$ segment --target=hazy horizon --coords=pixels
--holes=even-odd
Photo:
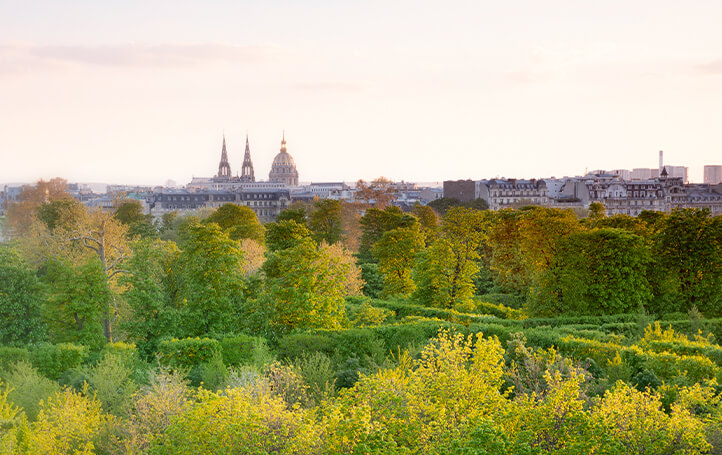
[[[209,177],[216,174],[224,132],[233,174],[240,170],[247,132],[257,179],[266,179],[284,131],[302,181],[352,181],[383,176],[396,180],[439,182],[447,179],[508,177],[535,178],[583,174],[587,169],[656,168],[658,150],[665,150],[665,164],[689,166],[689,181],[701,182],[703,165],[722,164],[722,111],[722,28],[722,3],[709,0],[682,5],[673,1],[600,2],[592,4],[566,0],[550,2],[387,2],[271,1],[254,4],[246,2],[134,1],[112,6],[99,2],[0,1],[0,182],[19,182],[59,176],[71,181],[158,185],[171,178],[182,186],[195,177]]]

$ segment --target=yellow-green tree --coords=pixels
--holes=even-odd
[[[373,252],[379,263],[378,268],[383,278],[383,296],[387,297],[396,296],[406,296],[412,293],[415,288],[412,273],[417,255],[424,247],[424,238],[417,222],[409,227],[393,229],[384,233],[379,241],[374,245]]]

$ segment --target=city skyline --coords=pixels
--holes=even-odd
[[[91,2],[34,2],[34,9],[19,1],[0,1],[0,182],[20,182],[60,176],[72,181],[100,181],[112,183],[161,184],[170,178],[183,185],[194,177],[214,175],[225,131],[232,170],[240,169],[247,132],[258,176],[267,176],[283,130],[303,181],[371,179],[383,175],[394,180],[429,181],[466,178],[574,176],[596,169],[656,167],[656,152],[664,150],[666,164],[689,167],[689,181],[702,182],[703,166],[722,163],[722,137],[716,132],[721,121],[722,33],[715,20],[722,16],[722,5],[711,1],[682,6],[672,1],[590,4],[567,1],[541,5],[526,0],[517,4],[406,2],[366,2],[362,5],[317,1],[300,4],[278,1],[255,5],[228,2],[133,2],[112,8]]]

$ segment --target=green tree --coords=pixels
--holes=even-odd
[[[417,222],[408,227],[398,228],[385,232],[379,241],[374,245],[373,254],[378,260],[378,269],[381,273],[383,278],[383,297],[406,296],[412,293],[415,288],[412,273],[417,255],[424,247],[424,238]]]
[[[372,261],[372,249],[374,244],[379,241],[385,232],[402,227],[407,227],[418,222],[414,216],[404,214],[398,206],[390,206],[384,209],[372,208],[367,209],[365,214],[359,220],[362,234],[359,249],[359,256],[363,262]]]
[[[660,313],[674,311],[688,312],[694,305],[704,313],[710,315],[722,315],[722,217],[711,217],[708,209],[683,209],[673,211],[663,222],[654,240],[653,255],[654,263],[652,271],[657,305],[651,310]]]
[[[115,218],[122,223],[129,226],[135,223],[142,222],[146,220],[141,202],[135,199],[129,199],[127,200],[120,201],[115,211]]]
[[[340,201],[329,199],[321,199],[314,202],[308,217],[308,226],[312,233],[312,238],[318,242],[324,241],[330,244],[339,243],[342,239],[343,235],[341,219],[342,209]]]
[[[213,331],[234,331],[245,287],[243,266],[244,256],[238,242],[232,239],[216,224],[197,224],[190,224],[183,233],[180,245],[181,251],[176,262],[179,305],[183,307],[183,326],[188,336],[198,336]]]
[[[307,225],[307,208],[305,202],[295,202],[290,205],[285,209],[281,211],[276,219],[276,222],[287,221],[294,221],[299,224],[303,225]]]
[[[120,282],[124,287],[123,298],[130,308],[132,313],[122,322],[122,327],[127,334],[139,343],[139,348],[146,357],[152,356],[159,340],[164,337],[176,335],[178,331],[180,314],[177,301],[174,297],[176,290],[175,275],[173,270],[179,251],[174,242],[149,239],[134,241],[132,245],[133,254],[126,264],[127,274],[120,277]]]
[[[649,304],[652,295],[646,276],[649,251],[643,238],[620,229],[596,229],[571,234],[559,240],[554,266],[545,273],[541,286],[532,293],[531,308],[534,314],[546,316],[554,316],[558,314],[590,314],[597,315],[635,312]]]
[[[269,253],[292,247],[300,241],[304,239],[309,238],[311,234],[307,227],[292,220],[287,220],[266,224],[266,244]]]
[[[45,304],[45,314],[51,329],[51,338],[57,342],[77,342],[91,346],[101,346],[103,342],[103,321],[107,314],[107,304],[112,298],[112,293],[108,285],[107,278],[102,266],[96,258],[92,258],[77,266],[59,261],[52,261],[47,264],[44,279],[52,288]]]
[[[427,205],[426,206],[416,203],[414,206],[413,213],[419,221],[422,234],[423,234],[426,246],[428,246],[435,240],[439,226],[439,221],[438,217],[433,209]]]
[[[269,259],[273,264],[273,269],[264,265],[266,276],[266,294],[260,303],[271,310],[271,323],[282,331],[288,331],[295,328],[339,328],[345,319],[344,304],[344,297],[347,293],[350,264],[330,253],[327,248],[319,248],[311,238],[305,238],[288,248],[275,251]]]
[[[46,328],[42,318],[42,291],[41,284],[34,272],[25,263],[18,252],[0,243],[0,344],[7,345],[24,345],[44,340],[46,336]]]
[[[249,239],[262,243],[264,240],[264,230],[263,226],[259,221],[254,211],[248,207],[229,203],[221,206],[202,222],[205,223],[217,223],[224,231],[228,232],[230,238],[234,240]]]
[[[425,305],[452,308],[458,306],[468,306],[475,291],[474,278],[479,272],[480,249],[487,236],[488,217],[481,211],[466,208],[456,207],[448,211],[442,221],[440,236],[421,256],[415,275],[418,288],[414,295],[414,299]]]

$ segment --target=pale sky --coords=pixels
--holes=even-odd
[[[396,180],[429,181],[463,178],[544,177],[582,174],[585,170],[657,166],[658,150],[664,150],[666,164],[689,166],[691,181],[701,181],[704,164],[722,164],[722,0],[662,0],[356,1],[186,1],[182,0],[82,1],[0,0],[0,182],[30,181],[60,176],[72,181],[162,185],[168,178],[185,185],[191,177],[215,175],[225,131],[233,174],[240,171],[247,131],[257,178],[266,178],[283,130],[303,181],[352,181],[385,176]]]

